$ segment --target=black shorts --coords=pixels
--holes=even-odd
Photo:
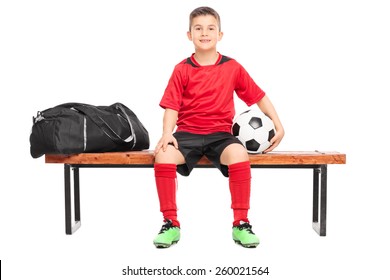
[[[177,172],[184,176],[188,176],[197,163],[201,158],[204,155],[211,161],[213,165],[219,169],[225,177],[228,177],[228,167],[220,163],[220,157],[224,149],[231,144],[237,143],[243,145],[238,139],[228,132],[221,132],[203,135],[186,132],[175,132],[173,135],[178,142],[179,150],[183,155],[185,159],[185,164],[177,165]]]

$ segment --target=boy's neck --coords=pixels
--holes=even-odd
[[[194,55],[194,58],[198,64],[202,66],[213,65],[216,63],[219,58],[219,53],[215,50],[211,51],[204,52],[198,51],[196,51]]]

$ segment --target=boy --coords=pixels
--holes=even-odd
[[[158,248],[166,248],[179,241],[180,237],[180,224],[177,217],[176,198],[176,171],[187,177],[199,159],[204,155],[221,171],[224,176],[229,177],[229,187],[231,194],[233,214],[233,240],[245,247],[255,247],[259,244],[259,240],[252,230],[247,214],[249,209],[251,174],[248,154],[245,148],[231,133],[231,128],[235,112],[233,100],[233,91],[249,106],[257,104],[261,110],[273,120],[276,130],[271,146],[265,152],[273,150],[280,142],[284,135],[284,130],[276,112],[271,102],[265,94],[256,84],[240,64],[234,60],[218,53],[216,47],[223,35],[221,31],[220,18],[216,11],[208,7],[199,7],[190,13],[190,27],[187,33],[188,39],[194,43],[195,53],[190,57],[177,64],[169,81],[159,106],[165,109],[163,120],[163,134],[155,149],[155,177],[160,206],[165,222],[154,241],[154,245]]]

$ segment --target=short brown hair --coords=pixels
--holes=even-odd
[[[199,16],[203,16],[210,15],[214,17],[217,21],[219,30],[221,30],[221,22],[219,14],[213,9],[209,7],[203,6],[204,7],[199,7],[192,11],[189,17],[189,31],[191,31],[191,25],[194,18]]]

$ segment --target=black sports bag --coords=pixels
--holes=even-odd
[[[127,107],[121,103],[116,103],[110,106],[96,106],[80,103],[66,103],[37,113],[37,117],[33,117],[33,124],[30,139],[30,153],[33,158],[37,158],[45,154],[72,154],[92,152],[101,152],[124,151],[141,150],[149,148],[149,136],[148,132],[134,113]]]

